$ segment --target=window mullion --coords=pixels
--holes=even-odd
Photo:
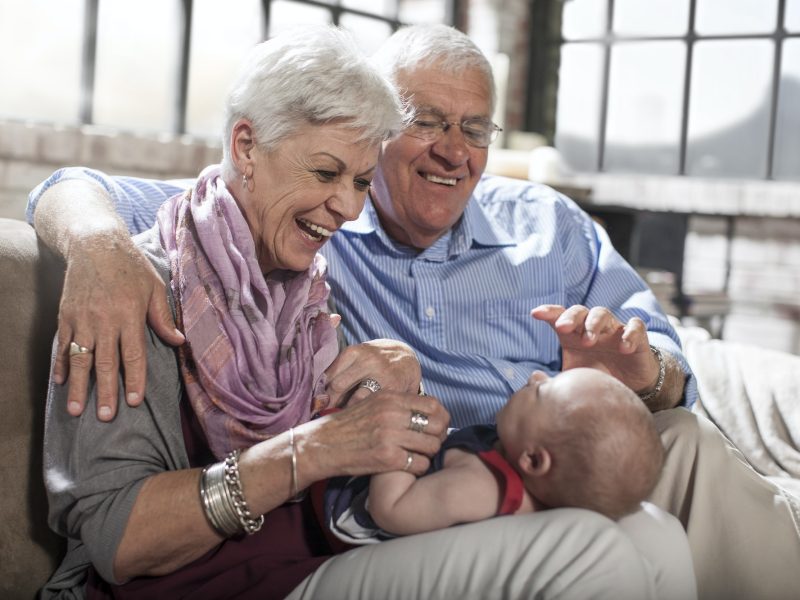
[[[774,38],[775,49],[774,50],[774,58],[773,77],[770,104],[770,111],[767,154],[766,174],[765,175],[766,179],[773,179],[773,174],[774,152],[779,95],[782,64],[782,56],[783,44],[786,32],[784,26],[785,10],[786,0],[778,0],[778,10],[776,34]]]
[[[79,121],[84,124],[92,124],[93,120],[95,74],[97,47],[97,35],[99,0],[85,0],[84,37],[82,63],[81,92]]]
[[[681,127],[679,149],[679,164],[678,175],[686,175],[686,164],[688,137],[689,109],[691,94],[691,80],[693,64],[693,55],[696,39],[695,27],[696,5],[696,0],[690,0],[689,13],[689,20],[687,28],[686,45],[687,43],[681,117]]]

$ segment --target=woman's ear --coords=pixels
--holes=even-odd
[[[522,473],[532,477],[540,477],[546,475],[550,470],[552,466],[552,459],[549,451],[544,446],[536,445],[529,452],[525,452],[519,457],[518,465]]]
[[[255,165],[254,166],[255,159],[254,152],[256,145],[252,124],[249,120],[242,118],[235,123],[232,129],[230,143],[230,154],[232,161],[239,173],[248,177],[252,176]]]

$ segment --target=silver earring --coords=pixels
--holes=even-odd
[[[244,173],[243,172],[242,179],[242,184],[245,189],[247,189],[248,185],[248,178],[246,174]]]

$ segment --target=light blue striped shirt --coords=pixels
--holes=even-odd
[[[413,346],[421,362],[426,391],[439,398],[451,413],[453,427],[494,422],[494,415],[511,393],[524,385],[534,368],[554,373],[561,369],[559,342],[550,327],[529,317],[530,309],[541,304],[607,306],[622,323],[636,315],[646,323],[651,343],[675,355],[688,376],[683,405],[692,406],[697,398],[696,382],[680,350],[678,338],[646,284],[613,248],[604,230],[571,200],[543,185],[484,175],[461,219],[450,232],[422,252],[396,243],[385,233],[369,200],[358,220],[346,224],[322,250],[328,259],[332,296],[343,318],[341,326],[349,344],[377,338],[397,338]],[[188,185],[108,176],[85,168],[59,170],[32,192],[27,214],[30,220],[40,193],[60,179],[87,178],[100,183],[111,193],[120,214],[134,233],[151,226],[159,204]]]

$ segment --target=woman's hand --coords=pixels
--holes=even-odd
[[[418,393],[421,377],[421,368],[413,349],[405,343],[390,339],[378,339],[348,347],[342,351],[326,371],[329,406],[342,406],[347,403],[362,399],[372,393],[369,389],[356,387],[364,380],[373,379],[379,383],[381,390]]]
[[[340,475],[364,475],[404,469],[419,476],[430,466],[430,457],[438,451],[449,424],[449,415],[437,399],[430,396],[420,396],[415,393],[401,393],[382,390],[361,399],[351,400],[345,409],[308,423],[296,430],[298,445],[298,470],[301,488],[317,480]],[[427,418],[427,424],[419,431],[411,429],[412,413],[420,413]]]

